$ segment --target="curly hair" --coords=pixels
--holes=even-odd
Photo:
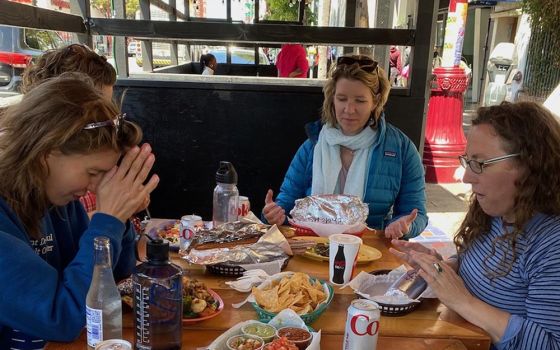
[[[68,72],[79,72],[88,75],[93,81],[96,87],[113,86],[116,81],[116,71],[104,56],[100,56],[88,47],[82,44],[72,44],[62,48],[48,51],[41,55],[36,63],[27,67],[23,73],[22,78],[22,83],[20,89],[23,94],[27,93],[47,79],[58,76],[63,73]]]
[[[501,261],[498,271],[486,271],[490,277],[504,276],[510,272],[516,257],[516,244],[526,224],[537,213],[552,215],[560,215],[560,159],[560,124],[549,111],[535,103],[528,102],[516,103],[509,103],[505,102],[498,106],[482,107],[478,109],[477,116],[472,122],[473,126],[484,124],[490,125],[501,139],[504,151],[510,153],[519,153],[515,160],[524,170],[515,184],[517,191],[515,195],[513,209],[515,220],[513,231],[495,239],[492,244],[491,256],[487,256],[485,261],[495,254],[501,254]],[[492,217],[485,213],[473,194],[465,219],[460,227],[454,240],[460,254],[472,246],[473,242],[490,230]]]
[[[336,85],[339,79],[358,80],[368,87],[372,95],[373,101],[376,106],[372,114],[373,127],[377,126],[377,121],[380,117],[389,95],[391,88],[390,83],[386,76],[386,72],[378,66],[372,73],[363,70],[360,66],[358,62],[350,65],[346,64],[334,65],[330,74],[330,78],[326,83],[323,89],[324,96],[324,100],[322,108],[322,122],[330,126],[334,126],[337,124],[336,115],[334,107],[334,96],[336,92]],[[357,60],[371,60],[370,56],[362,55],[348,55],[346,56]]]
[[[115,132],[116,127],[101,127],[83,130],[87,124],[111,120],[119,116],[119,109],[114,102],[107,100],[88,77],[79,73],[64,73],[58,77],[49,79],[24,95],[22,102],[9,107],[0,118],[0,178],[10,180],[0,181],[0,194],[20,219],[28,234],[35,239],[40,237],[40,221],[46,210],[51,204],[47,198],[45,184],[49,174],[46,158],[54,150],[66,155],[80,154],[85,155],[106,150],[112,150],[121,153],[140,142],[142,135],[140,128],[132,122],[125,121],[119,132]]]

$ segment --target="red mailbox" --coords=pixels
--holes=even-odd
[[[433,70],[435,77],[432,82],[431,95],[429,101],[423,158],[423,163],[426,170],[426,182],[437,183],[451,183],[456,181],[453,177],[454,173],[459,166],[458,156],[464,154],[466,143],[462,125],[463,113],[463,96],[468,86],[469,78],[461,67],[438,67]]]

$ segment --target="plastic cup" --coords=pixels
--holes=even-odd
[[[362,243],[362,239],[356,236],[348,234],[335,234],[330,236],[329,237],[329,279],[332,284],[341,285],[348,283],[352,278],[358,255],[359,250]]]

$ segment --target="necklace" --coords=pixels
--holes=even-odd
[[[343,150],[347,151],[345,152],[350,152],[353,156],[357,150],[353,150],[349,148],[348,148],[345,146],[341,146]]]

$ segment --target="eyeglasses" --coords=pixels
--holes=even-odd
[[[126,122],[125,118],[127,113],[123,113],[118,115],[113,119],[100,122],[90,123],[85,125],[83,129],[84,130],[90,130],[107,126],[113,126],[118,137],[122,136],[122,131],[124,123]]]
[[[477,174],[482,174],[484,167],[488,165],[506,160],[510,158],[516,157],[520,155],[520,153],[513,153],[515,154],[510,154],[498,157],[493,158],[483,161],[479,161],[467,158],[466,155],[459,156],[459,160],[462,167],[467,168],[468,165],[472,171]]]
[[[349,65],[358,64],[359,68],[369,73],[373,73],[374,71],[378,69],[378,62],[372,59],[368,58],[362,58],[360,59],[352,57],[346,56],[342,56],[337,59],[337,67],[344,65]]]

